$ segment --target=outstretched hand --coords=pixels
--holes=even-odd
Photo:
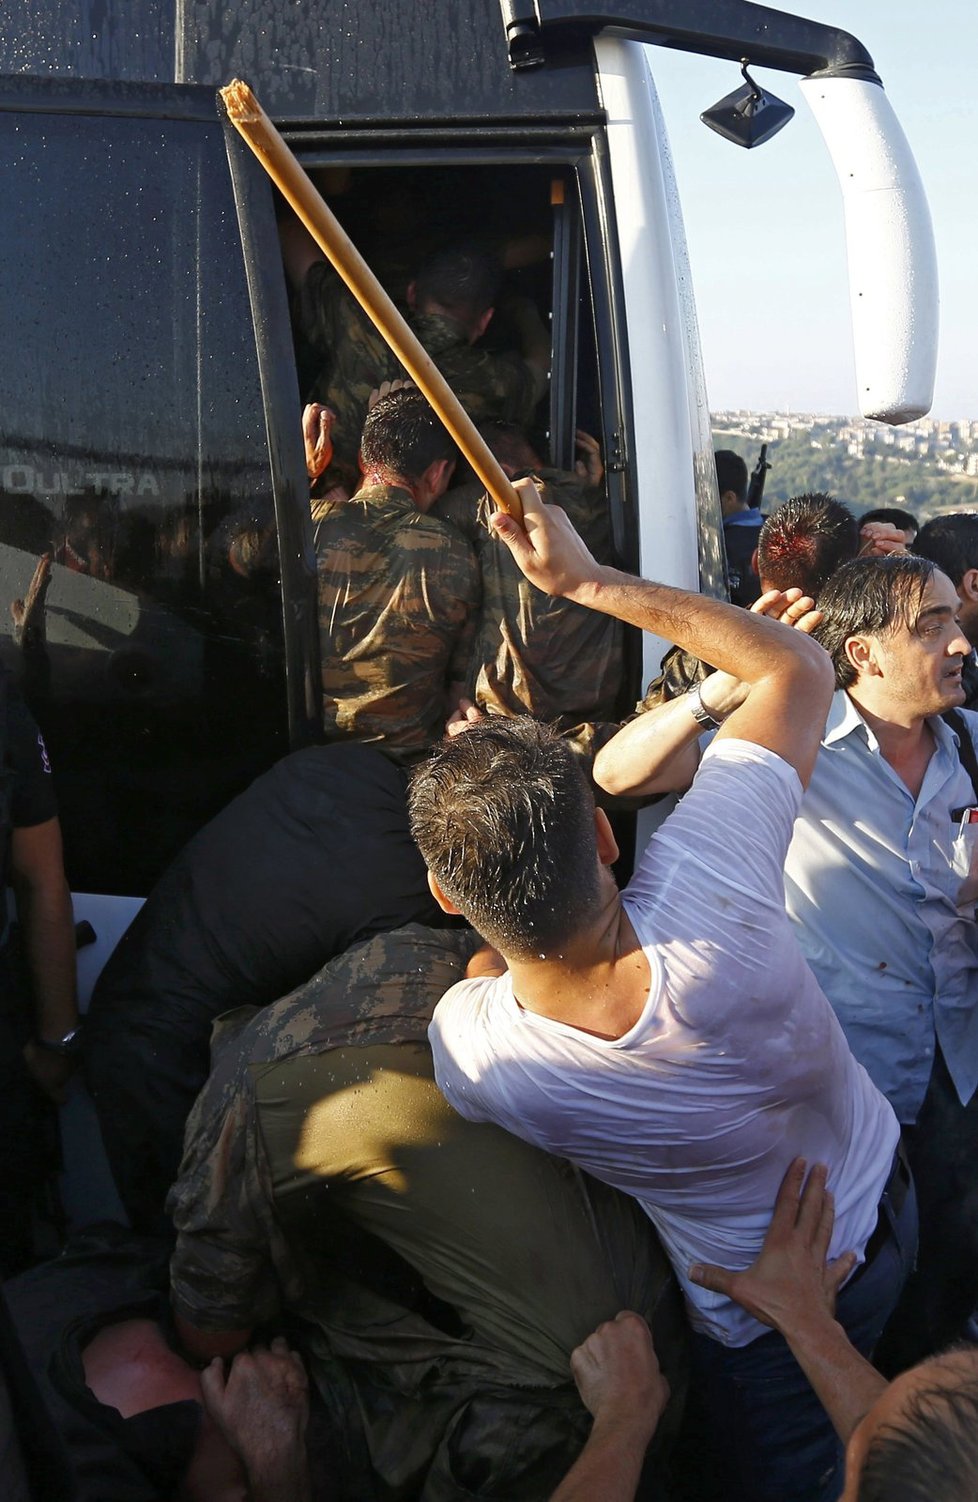
[[[834,1199],[826,1187],[827,1169],[817,1163],[806,1178],[806,1160],[796,1159],[790,1166],[779,1189],[772,1220],[757,1258],[749,1268],[738,1273],[713,1265],[693,1264],[688,1271],[691,1282],[732,1299],[759,1321],[786,1334],[814,1317],[834,1319],[836,1294],[856,1263],[855,1255],[850,1252],[828,1262],[827,1258],[834,1222]]]
[[[549,595],[572,597],[581,587],[594,582],[602,571],[561,507],[546,505],[532,479],[528,477],[514,482],[523,507],[523,525],[499,510],[490,519],[493,530],[509,549],[519,567],[530,582]]]

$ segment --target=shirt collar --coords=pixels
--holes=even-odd
[[[353,499],[373,506],[382,505],[420,514],[411,493],[405,487],[380,484],[371,486],[365,486],[356,492]]]
[[[823,744],[827,746],[840,742],[861,729],[870,750],[879,753],[879,743],[874,733],[846,691],[837,689],[833,697],[823,737]],[[957,755],[958,735],[940,716],[930,716],[926,720],[939,748],[953,755]]]
[[[764,518],[759,508],[748,508],[748,509],[734,513],[724,519],[723,526],[760,526],[763,522]]]

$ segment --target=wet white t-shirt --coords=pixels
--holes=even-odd
[[[742,1270],[760,1250],[784,1171],[795,1156],[827,1164],[837,1211],[830,1256],[852,1249],[861,1256],[874,1224],[900,1132],[892,1109],[851,1054],[839,1024],[801,954],[784,909],[783,866],[802,789],[794,768],[772,753],[749,742],[721,738],[709,747],[691,790],[652,838],[622,899],[652,970],[648,1001],[638,1022],[623,1037],[607,1041],[523,1009],[514,998],[510,976],[460,982],[439,1003],[429,1030],[438,1084],[459,1113],[470,1120],[490,1120],[638,1198],[655,1225],[682,1284],[694,1327],[730,1345],[746,1345],[765,1328],[732,1301],[692,1285],[685,1274],[697,1260]]]

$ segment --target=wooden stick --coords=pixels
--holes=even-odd
[[[522,522],[522,507],[519,495],[442,375],[288,147],[247,84],[236,79],[219,91],[230,119],[397,357],[429,402],[488,491],[499,510]]]

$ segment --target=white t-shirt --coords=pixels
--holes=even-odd
[[[749,742],[723,738],[709,747],[690,792],[652,838],[622,900],[650,964],[649,1000],[634,1027],[611,1042],[523,1009],[513,996],[511,976],[459,982],[439,1003],[429,1030],[438,1083],[453,1106],[468,1120],[490,1120],[636,1197],[656,1226],[683,1286],[694,1326],[730,1346],[746,1345],[765,1329],[731,1300],[689,1284],[686,1270],[696,1260],[742,1270],[759,1252],[784,1171],[795,1156],[827,1164],[837,1212],[830,1256],[852,1249],[863,1256],[900,1133],[892,1109],[851,1054],[837,1020],[802,956],[784,909],[783,865],[802,791],[796,771],[774,754]]]

